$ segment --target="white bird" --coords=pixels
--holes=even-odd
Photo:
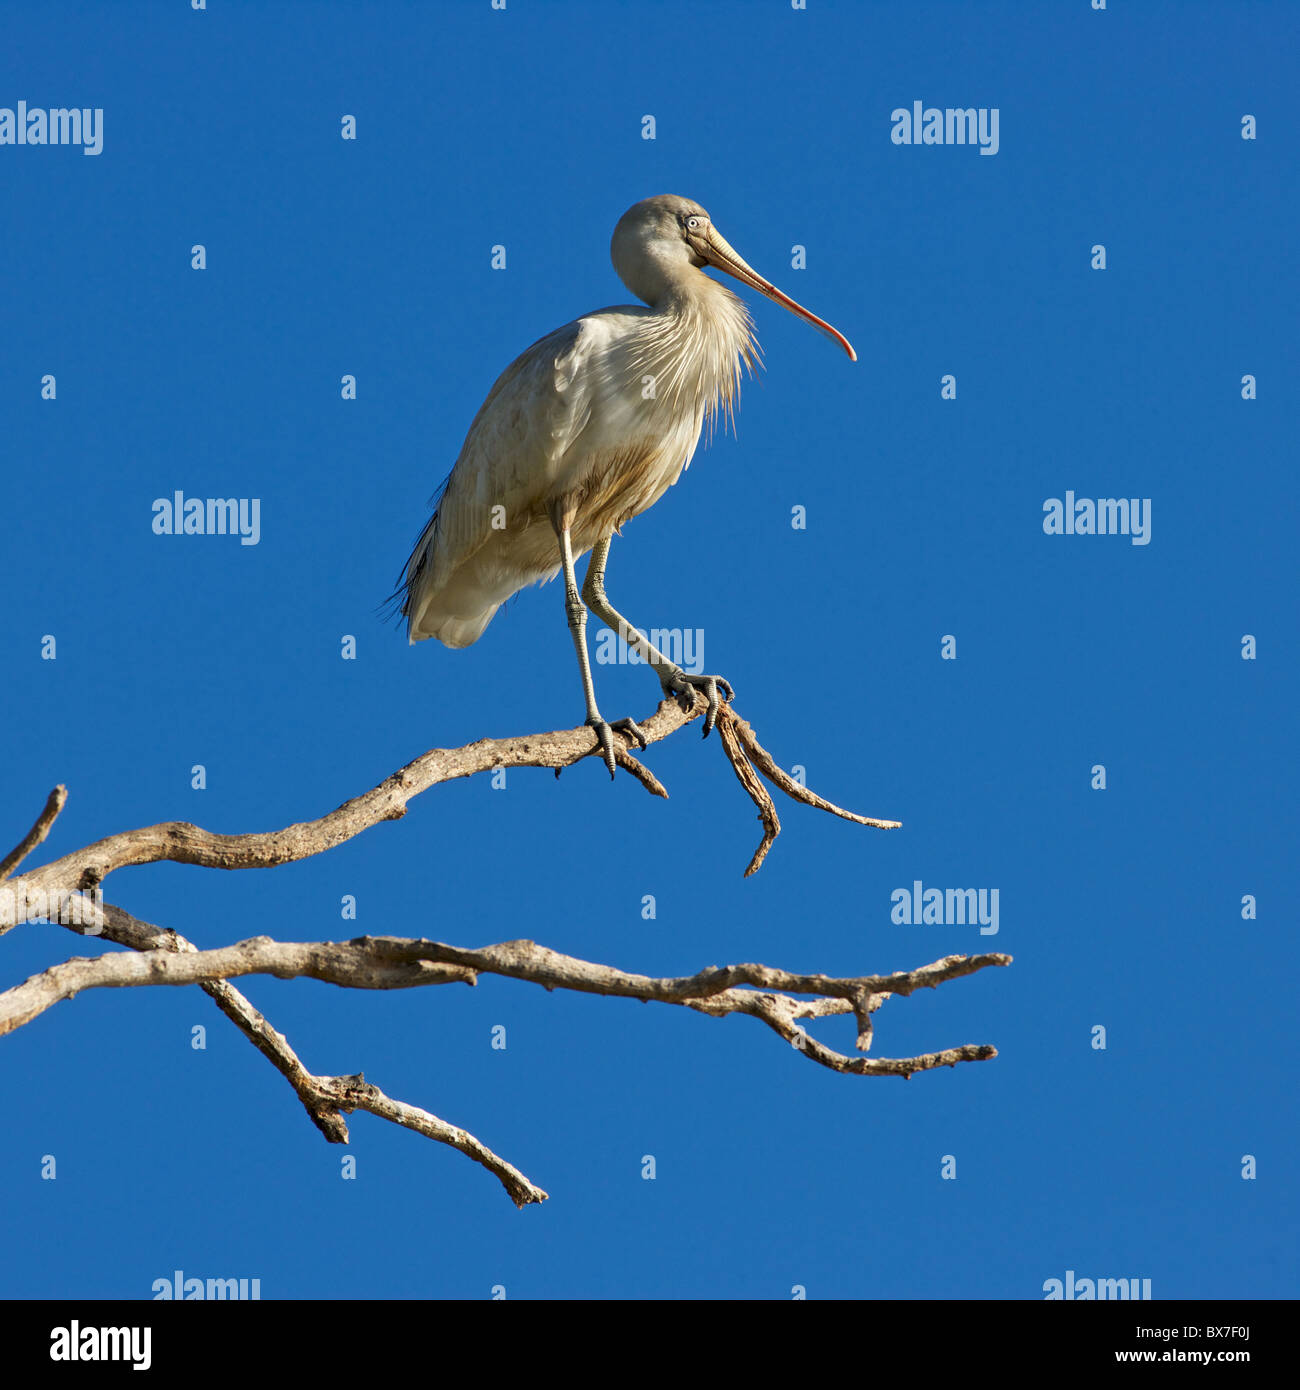
[[[611,540],[625,522],[652,506],[691,463],[704,423],[730,417],[744,366],[752,372],[759,351],[745,302],[700,271],[706,265],[724,271],[829,334],[854,361],[856,353],[844,336],[758,275],[717,232],[704,208],[682,196],[661,195],[638,202],[622,216],[612,236],[611,257],[618,276],[645,305],[610,307],[585,315],[534,343],[501,374],[477,414],[395,592],[412,643],[432,637],[455,649],[478,640],[501,604],[525,586],[564,573],[566,614],[581,671],[587,718],[612,777],[615,765],[614,729],[645,747],[643,732],[629,719],[606,723],[597,706],[585,635],[588,608],[654,667],[664,692],[690,708],[698,688],[708,697],[705,737],[716,722],[720,688],[729,701],[733,690],[722,677],[689,674],[665,656],[612,607],[604,590],[604,576]],[[590,549],[592,556],[580,595],[573,562]]]

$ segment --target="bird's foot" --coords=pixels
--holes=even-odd
[[[634,720],[629,717],[617,720],[611,723],[598,716],[587,720],[586,724],[595,731],[598,745],[604,762],[610,773],[612,780],[615,776],[616,760],[616,747],[613,737],[614,732],[622,733],[627,737],[629,746],[635,745],[642,749],[648,748],[648,741],[644,733]]]
[[[695,691],[702,691],[709,702],[704,725],[704,738],[715,727],[720,706],[720,691],[728,704],[734,699],[734,692],[729,682],[721,676],[709,675],[692,675],[678,668],[660,681],[667,698],[677,698],[684,711],[689,712],[694,708]]]

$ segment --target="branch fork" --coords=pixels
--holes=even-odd
[[[197,985],[286,1079],[318,1129],[332,1144],[350,1141],[345,1115],[360,1109],[457,1149],[492,1172],[518,1207],[545,1201],[548,1194],[467,1131],[386,1094],[362,1075],[320,1076],[309,1072],[287,1041],[229,980],[245,975],[312,978],[346,988],[391,989],[477,983],[482,975],[498,975],[539,985],[687,1007],[713,1018],[737,1013],[756,1018],[813,1063],[849,1075],[900,1076],[997,1056],[992,1045],[964,1045],[907,1058],[869,1058],[874,1014],[886,1000],[1012,962],[1007,955],[949,956],[915,970],[852,978],[801,974],[754,963],[707,968],[687,977],[652,978],[558,953],[526,939],[471,949],[422,939],[366,936],[346,942],[283,943],[263,936],[204,951],[175,931],[142,921],[107,902],[93,927],[65,921],[59,924],[81,935],[102,936],[130,953],[71,958],[0,993],[0,1037],[19,1028],[60,1002],[90,988]],[[273,867],[324,852],[380,822],[401,818],[410,799],[438,783],[503,766],[551,767],[558,771],[600,750],[591,728],[584,727],[519,738],[487,739],[456,749],[430,751],[324,817],[274,831],[224,836],[185,822],[168,822],[108,837],[20,875],[16,871],[47,836],[67,801],[66,787],[55,787],[32,827],[0,864],[0,936],[26,920],[23,905],[97,887],[119,868],[166,861],[230,870]],[[779,767],[731,706],[721,707],[716,724],[727,759],[759,811],[765,835],[745,874],[756,873],[780,830],[775,806],[763,779],[795,800],[865,826],[896,829],[898,822],[857,816],[812,793]],[[691,710],[668,699],[640,726],[648,744],[664,738],[705,712],[708,702],[699,694]],[[851,1013],[858,1056],[840,1053],[807,1032],[803,1021]],[[624,747],[615,761],[655,795],[668,796],[660,781]]]

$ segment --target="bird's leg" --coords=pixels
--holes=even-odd
[[[720,705],[720,692],[728,703],[735,697],[729,682],[721,676],[689,674],[668,658],[614,609],[605,592],[604,577],[612,537],[606,536],[593,547],[581,597],[592,611],[656,671],[666,698],[677,698],[686,712],[694,707],[694,690],[702,690],[709,702],[702,736],[706,737],[715,725]]]
[[[598,710],[585,634],[587,611],[579,594],[574,567],[570,529],[571,513],[561,512],[552,518],[559,541],[565,582],[565,603],[568,625],[573,640],[582,678],[587,714],[586,723],[594,729],[604,761],[613,779],[615,775],[615,750],[613,730],[623,732],[643,749],[649,745],[644,734],[631,718],[615,721],[612,725],[603,719]]]

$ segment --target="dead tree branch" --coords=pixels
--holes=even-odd
[[[54,822],[66,803],[67,791],[65,786],[59,785],[51,790],[45,806],[30,830],[20,843],[0,863],[0,883],[7,879],[32,850],[45,840]]]
[[[327,1142],[348,1144],[350,1137],[344,1114],[359,1108],[458,1149],[496,1175],[517,1207],[546,1200],[548,1194],[473,1136],[422,1109],[391,1098],[361,1075],[319,1076],[307,1070],[288,1041],[247,998],[223,978],[198,982],[215,1004],[286,1079]],[[198,948],[177,932],[141,921],[113,904],[103,904],[102,921],[94,934],[139,952],[197,953]],[[428,979],[407,979],[402,983],[430,983]],[[469,971],[458,977],[473,982]]]
[[[858,1052],[870,1049],[873,1013],[893,994],[905,995],[1010,960],[1007,955],[951,956],[914,971],[850,978],[798,974],[753,963],[709,968],[688,977],[651,978],[557,953],[526,940],[470,949],[424,940],[367,936],[344,943],[284,943],[261,937],[204,951],[176,932],[138,920],[116,905],[97,906],[90,925],[61,911],[68,896],[95,890],[118,868],[164,861],[227,869],[270,867],[320,854],[383,820],[401,818],[410,799],[437,783],[504,766],[551,767],[558,771],[599,750],[593,731],[584,727],[522,738],[485,739],[458,749],[432,750],[322,818],[269,832],[225,836],[179,821],[116,834],[5,882],[47,834],[66,802],[66,788],[55,787],[33,827],[0,866],[0,935],[22,922],[48,915],[84,935],[100,935],[134,954],[70,959],[0,994],[0,1037],[87,988],[198,984],[292,1086],[313,1121],[329,1142],[349,1142],[345,1114],[359,1108],[454,1147],[495,1174],[518,1206],[544,1201],[547,1194],[470,1134],[415,1106],[391,1098],[360,1076],[317,1076],[308,1071],[283,1035],[228,981],[249,974],[313,978],[348,988],[391,989],[453,983],[475,984],[482,973],[558,988],[680,1005],[717,1018],[734,1012],[755,1017],[815,1063],[846,1074],[898,1076],[997,1056],[994,1047],[967,1045],[907,1058],[878,1059],[842,1054],[808,1035],[800,1021],[846,1013],[856,1016]],[[764,837],[746,872],[758,869],[781,827],[763,777],[793,799],[867,826],[894,828],[899,822],[870,819],[843,810],[806,789],[776,765],[746,722],[725,706],[718,717],[719,743],[764,821]],[[705,712],[702,694],[688,711],[667,700],[641,726],[648,742],[658,742]],[[655,795],[668,796],[660,782],[624,747],[616,761]]]
[[[886,999],[1011,962],[1008,955],[950,956],[918,969],[885,975],[845,978],[800,974],[753,963],[709,968],[687,977],[647,977],[558,953],[524,939],[471,950],[429,940],[366,936],[344,943],[288,943],[257,937],[214,950],[145,949],[138,954],[69,959],[0,994],[0,1036],[19,1028],[56,1004],[88,989],[159,985],[209,984],[251,974],[269,974],[281,979],[307,977],[350,988],[391,989],[452,983],[476,984],[479,974],[492,974],[561,989],[688,1006],[715,1017],[738,1012],[760,1019],[811,1060],[837,1071],[854,1074],[904,1076],[963,1061],[989,1060],[997,1055],[994,1047],[969,1045],[902,1059],[850,1057],[815,1041],[796,1025],[797,1019],[852,1012],[858,1020],[857,1047],[865,1052],[871,1041],[869,1017]],[[298,1090],[302,1087],[301,1066],[282,1040],[268,1054]],[[333,1087],[356,1078],[327,1078]],[[815,996],[813,1002],[793,998],[796,993]],[[337,1106],[337,1095],[330,1089],[330,1103]]]
[[[584,725],[573,729],[517,738],[485,739],[454,749],[434,749],[419,757],[370,790],[346,802],[323,817],[274,831],[229,835],[212,832],[187,822],[169,822],[115,834],[15,879],[31,897],[97,888],[117,868],[167,861],[229,870],[270,867],[307,858],[332,848],[380,822],[403,817],[408,801],[435,785],[501,767],[535,767],[562,770],[599,750],[594,732]],[[718,717],[724,750],[752,797],[757,780],[753,765],[790,797],[862,825],[895,829],[901,823],[858,816],[820,798],[783,772],[758,744],[749,725],[725,706]],[[690,712],[667,700],[641,726],[649,744],[667,737],[706,711],[705,697],[698,695]],[[618,764],[656,795],[668,796],[660,782],[625,748],[618,753]],[[22,844],[5,860],[17,863],[42,840],[63,802],[52,811],[50,804]],[[16,925],[12,896],[0,895],[0,934]],[[763,848],[746,871],[753,873],[767,851]],[[776,834],[769,823],[763,846],[769,847]]]
[[[0,1037],[21,1027],[55,1004],[89,989],[158,985],[189,985],[265,973],[281,979],[309,978],[349,988],[386,990],[453,983],[476,984],[479,974],[497,975],[559,989],[695,1007],[717,1017],[731,1012],[755,1013],[750,989],[809,995],[828,1001],[816,1015],[854,1012],[861,1020],[893,994],[907,995],[992,966],[1008,965],[1009,955],[948,956],[916,970],[883,975],[846,978],[796,973],[751,963],[709,968],[687,977],[648,977],[558,953],[525,939],[465,949],[431,940],[365,936],[342,943],[292,943],[261,936],[210,950],[146,950],[135,954],[72,958],[0,993]],[[838,1054],[837,1070],[907,1075],[950,1063],[937,1053],[870,1066]],[[992,1047],[978,1047],[958,1060],[984,1060],[997,1055]],[[791,1019],[810,1016],[801,1001],[787,997]],[[859,1025],[859,1048],[867,1042],[866,1031]]]

